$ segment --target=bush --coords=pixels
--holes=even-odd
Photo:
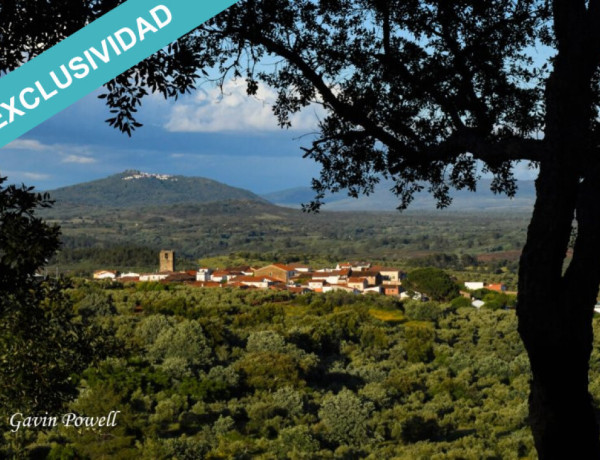
[[[451,302],[451,306],[455,309],[467,307],[471,307],[472,302],[471,301],[471,300],[465,297],[461,296],[454,298]]]

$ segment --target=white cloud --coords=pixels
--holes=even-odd
[[[24,150],[28,150],[39,151],[46,150],[50,148],[50,146],[44,144],[36,140],[32,139],[17,139],[5,146],[6,149]]]
[[[65,144],[46,144],[34,139],[17,139],[3,148],[8,151],[12,150],[25,151],[32,155],[39,154],[46,156],[48,152],[57,155],[61,163],[84,164],[92,164],[98,161],[92,155],[93,147],[87,145]]]
[[[249,97],[246,93],[246,82],[240,79],[227,81],[222,91],[217,87],[207,90],[199,90],[192,101],[177,103],[172,109],[165,127],[170,132],[262,132],[279,130],[276,118],[272,111],[271,106],[276,98],[276,91],[264,85],[260,85],[256,96]],[[317,123],[317,117],[315,112],[323,114],[319,105],[305,109],[291,118],[292,130],[315,130]]]
[[[90,164],[98,162],[97,161],[97,160],[91,157],[87,156],[83,156],[71,154],[63,158],[62,163]]]
[[[51,176],[47,174],[36,173],[32,172],[24,172],[20,174],[24,177],[24,178],[32,180],[46,180],[51,178]]]

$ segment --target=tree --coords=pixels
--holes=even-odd
[[[52,203],[47,195],[34,193],[32,187],[10,185],[6,187],[1,186],[6,181],[6,177],[0,177],[0,291],[6,293],[23,293],[30,289],[35,283],[33,276],[36,270],[45,264],[48,259],[52,257],[59,247],[59,229],[55,226],[49,226],[41,219],[34,215],[36,208],[48,208]]]
[[[459,292],[458,285],[452,280],[450,276],[440,269],[434,268],[422,268],[411,271],[404,283],[406,289],[413,290],[426,294],[436,301],[449,301],[458,296]]]
[[[48,225],[35,215],[36,209],[51,206],[48,196],[32,192],[32,187],[2,186],[6,178],[0,178],[0,405],[7,414],[17,411],[24,413],[40,413],[58,411],[63,403],[75,395],[77,388],[73,374],[84,369],[93,357],[95,352],[90,330],[73,321],[74,314],[72,304],[64,293],[64,282],[38,281],[33,274],[56,252],[59,246],[59,227]]]
[[[530,402],[531,424],[540,458],[600,458],[598,428],[587,387],[592,338],[591,318],[600,280],[600,214],[596,209],[600,196],[600,157],[597,144],[598,69],[600,62],[600,2],[596,0],[463,0],[452,2],[444,0],[243,0],[183,39],[107,84],[106,101],[117,111],[109,122],[129,134],[136,126],[135,109],[147,91],[157,91],[170,98],[192,88],[195,80],[206,67],[217,66],[223,80],[229,75],[246,76],[249,94],[255,94],[259,80],[278,90],[274,111],[283,127],[289,126],[290,115],[311,103],[320,104],[328,114],[319,123],[319,132],[303,154],[323,165],[320,177],[313,182],[317,199],[306,208],[317,210],[326,191],[348,190],[351,197],[370,192],[382,177],[393,181],[401,210],[409,204],[415,192],[427,188],[442,207],[450,204],[449,188],[476,190],[478,161],[493,175],[492,190],[512,196],[517,189],[511,170],[517,160],[538,164],[537,199],[520,261],[518,307],[519,331],[527,349],[533,372]],[[86,2],[76,8],[83,22],[73,21],[72,3],[55,0],[32,11],[23,0],[0,8],[0,40],[2,68],[10,70],[41,43],[49,45],[104,9],[114,6],[119,0]],[[578,229],[571,262],[564,272],[563,265],[573,225]],[[542,63],[532,57],[534,48],[548,47],[553,55]],[[43,21],[52,7],[64,12],[61,21]],[[268,55],[279,58],[276,64],[264,68],[256,64]],[[34,16],[40,30],[18,18]]]
[[[363,401],[348,389],[344,388],[336,395],[328,395],[324,398],[318,413],[319,417],[325,428],[325,434],[326,438],[333,442],[341,445],[345,444],[359,446],[369,441],[369,430],[368,423],[370,415],[374,408],[372,403]]]

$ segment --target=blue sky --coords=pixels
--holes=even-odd
[[[41,190],[46,190],[100,178],[129,169],[136,169],[149,172],[206,177],[259,193],[310,185],[310,179],[318,174],[318,166],[310,160],[302,158],[300,146],[310,142],[310,133],[315,131],[319,108],[308,108],[293,120],[293,130],[280,130],[271,112],[269,102],[274,100],[274,93],[268,89],[262,88],[255,98],[247,98],[243,81],[226,83],[223,94],[211,84],[202,85],[194,94],[186,96],[175,103],[165,101],[159,96],[151,96],[144,101],[139,118],[145,124],[129,138],[110,127],[103,121],[110,116],[102,101],[97,99],[98,92],[90,95],[0,150],[0,174],[8,177],[11,183],[25,183]]]

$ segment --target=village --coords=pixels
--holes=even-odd
[[[402,287],[402,282],[406,277],[406,273],[397,268],[374,265],[367,262],[350,262],[338,263],[335,267],[313,270],[310,266],[297,263],[286,264],[276,263],[257,268],[246,266],[219,268],[202,267],[196,270],[175,271],[175,253],[171,250],[161,250],[159,256],[159,271],[152,273],[135,273],[131,272],[121,273],[115,270],[98,270],[93,273],[93,280],[110,280],[122,282],[144,282],[179,283],[201,288],[224,288],[284,290],[299,294],[310,292],[324,293],[336,291],[341,291],[357,294],[375,294],[398,297],[400,299],[428,300],[426,294],[407,290]],[[485,288],[491,291],[506,292],[505,284],[488,284],[477,281],[464,283],[466,292],[460,292],[466,297],[470,298],[469,292]],[[472,305],[478,308],[484,305],[481,300],[472,299]]]

